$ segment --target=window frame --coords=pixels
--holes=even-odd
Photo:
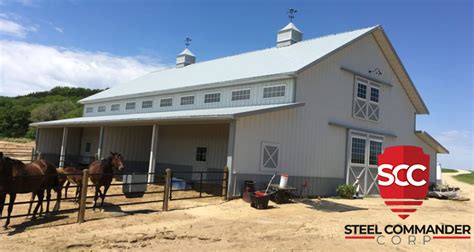
[[[99,107],[98,105],[97,112],[100,113],[106,112],[106,106],[104,105],[100,105]]]
[[[265,99],[280,99],[286,97],[287,93],[287,85],[285,84],[276,84],[272,85],[269,85],[262,87],[262,98]],[[284,87],[284,91],[283,89],[284,94],[283,96],[279,96],[265,97],[265,89],[268,88],[275,88],[278,87]]]
[[[180,106],[186,106],[195,105],[196,99],[195,95],[182,95],[184,96],[180,96],[179,102]],[[183,104],[182,100],[183,98],[187,98],[188,97],[193,97],[193,103],[187,104]]]
[[[280,144],[278,143],[271,142],[265,141],[261,141],[260,160],[260,170],[263,171],[270,171],[274,172],[279,171],[280,167],[281,159],[281,151]],[[269,163],[267,162],[265,162],[264,157],[265,147],[268,146],[277,147],[277,160],[276,167],[274,168],[265,167],[265,163]],[[273,160],[274,162],[276,161],[272,159],[274,152],[269,158]]]
[[[162,107],[172,107],[173,105],[173,97],[164,97],[159,99],[160,103],[159,105],[160,109]],[[162,100],[167,100],[170,99],[171,101],[170,105],[168,106],[162,106]]]
[[[354,79],[353,101],[352,110],[352,117],[359,120],[373,122],[377,123],[380,122],[381,112],[380,98],[382,89],[380,84],[376,82],[356,75]],[[364,117],[358,117],[355,112],[357,100],[365,103]],[[378,119],[376,120],[371,119],[369,115],[369,108],[371,104],[378,106]],[[358,87],[359,83],[366,86],[365,99],[358,96]],[[371,100],[371,89],[378,89],[378,101],[376,102]]]
[[[86,107],[85,112],[87,114],[94,113],[94,107]]]
[[[353,130],[349,130],[348,133],[349,141],[347,158],[348,160],[349,166],[364,167],[376,168],[379,165],[370,165],[370,141],[379,142],[381,143],[381,153],[383,153],[384,147],[385,137],[382,135],[375,134],[361,131]],[[365,139],[365,146],[364,154],[365,158],[363,164],[357,163],[352,163],[352,146],[353,138]]]
[[[203,163],[207,162],[208,147],[199,146],[197,147],[196,148],[195,157],[195,161],[198,162],[203,162]],[[202,158],[202,156],[204,160],[199,160],[199,158]],[[198,151],[203,150],[204,150],[204,153]]]
[[[136,108],[136,102],[126,102],[125,105],[125,110],[135,110]],[[129,103],[130,104],[133,104],[133,108],[128,108]]]
[[[222,101],[221,96],[222,98],[222,92],[213,92],[209,93],[205,93],[203,97],[203,100],[204,104],[220,103]],[[218,94],[218,101],[214,101],[206,102],[206,95],[216,95],[214,94]]]
[[[111,111],[110,109],[111,112],[120,111],[120,104],[111,104]],[[118,109],[114,109],[114,106],[118,107],[116,108]]]
[[[253,89],[249,88],[242,88],[244,89],[239,89],[231,90],[231,102],[238,102],[247,101],[251,100],[252,91],[251,90]],[[248,90],[249,92],[249,97],[250,98],[246,99],[233,100],[233,93],[235,92],[242,91],[246,91]]]
[[[143,100],[141,103],[141,109],[153,109],[153,100]],[[144,104],[149,102],[151,105],[150,107],[144,107]]]

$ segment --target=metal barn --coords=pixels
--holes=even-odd
[[[110,151],[120,152],[125,157],[127,169],[163,173],[165,168],[181,171],[220,171],[226,166],[230,168],[229,196],[238,196],[244,179],[256,180],[262,187],[274,173],[289,173],[289,183],[308,195],[334,195],[337,184],[360,182],[362,194],[377,194],[376,177],[376,158],[383,148],[394,145],[418,145],[431,157],[431,181],[436,182],[436,155],[449,152],[426,132],[416,130],[416,114],[428,114],[428,110],[397,55],[381,26],[376,26],[302,41],[303,34],[292,22],[278,32],[276,47],[203,62],[196,63],[196,57],[188,48],[178,55],[176,68],[151,73],[81,100],[84,105],[84,117],[53,121],[33,123],[37,130],[36,150],[60,166],[67,164],[86,164],[95,158],[105,158]]]

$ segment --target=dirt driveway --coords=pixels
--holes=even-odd
[[[417,242],[416,247],[404,240],[398,245],[392,245],[387,237],[385,245],[379,245],[373,240],[344,240],[344,225],[349,224],[426,224],[473,224],[473,215],[474,209],[472,200],[467,202],[447,201],[431,199],[424,202],[423,206],[406,220],[402,221],[387,209],[380,198],[367,198],[362,200],[350,200],[332,199],[314,200],[310,202],[281,205],[273,205],[269,210],[255,210],[239,199],[226,202],[218,200],[203,206],[167,212],[159,212],[127,214],[122,216],[88,221],[82,224],[57,225],[52,227],[32,226],[20,232],[2,231],[0,235],[0,250],[57,250],[72,249],[85,250],[116,249],[179,250],[273,250],[279,251],[296,250],[355,250],[359,251],[378,250],[406,250],[411,249],[457,251],[472,251],[474,247],[473,240],[433,240],[424,246]],[[454,174],[444,174],[447,182],[461,187],[465,196],[473,199],[473,186],[450,179]],[[177,201],[170,204],[179,204]]]

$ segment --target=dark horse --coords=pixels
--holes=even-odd
[[[49,213],[49,207],[51,199],[51,190],[54,189],[57,194],[56,203],[52,211],[58,211],[60,207],[61,193],[61,188],[64,183],[59,175],[58,170],[55,165],[46,160],[42,159],[40,160],[36,160],[27,165],[34,166],[40,168],[45,176],[43,182],[44,187],[46,191],[46,214]],[[30,205],[28,211],[28,215],[30,214],[32,206],[35,196],[38,196],[38,201],[40,195],[36,195],[36,193],[32,192]],[[41,203],[40,208],[40,215],[43,211],[43,207]]]
[[[90,178],[95,187],[95,191],[94,200],[93,210],[95,210],[97,204],[97,200],[100,195],[101,198],[101,203],[100,208],[102,208],[107,191],[113,179],[113,168],[117,169],[122,172],[124,168],[123,162],[123,158],[121,154],[113,152],[111,152],[109,157],[105,159],[99,160],[94,162],[89,165]],[[102,193],[100,189],[103,185],[104,190]]]
[[[58,170],[58,174],[60,174],[60,181],[61,185],[65,184],[64,189],[65,187],[65,198],[67,198],[67,195],[69,187],[72,184],[76,185],[76,191],[74,199],[75,202],[79,202],[79,196],[82,188],[83,172],[80,168],[74,167],[66,167],[64,168],[59,168]]]
[[[26,164],[18,160],[12,159],[3,155],[3,152],[0,152],[0,218],[2,214],[6,198],[6,194],[9,194],[8,217],[3,227],[7,227],[10,223],[10,218],[17,193],[35,193],[38,197],[38,203],[35,208],[32,216],[35,217],[37,212],[43,201],[44,195],[44,191],[49,188],[55,187],[59,185],[58,178],[57,176],[45,176],[43,175],[53,173],[57,170],[52,171],[50,167],[46,169],[46,173],[38,165]]]

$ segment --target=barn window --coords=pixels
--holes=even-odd
[[[98,112],[105,112],[106,110],[106,106],[99,106],[98,108]]]
[[[196,161],[206,162],[204,161],[206,161],[207,149],[206,147],[197,147],[196,152]]]
[[[142,101],[142,109],[151,108],[153,107],[153,102],[152,100],[148,100],[146,101]]]
[[[89,142],[88,141],[85,145],[85,150],[83,150],[87,153],[90,153],[91,149],[91,143]]]
[[[379,121],[379,114],[380,110],[379,105],[380,88],[378,84],[360,77],[356,77],[354,97],[353,112],[353,116],[357,118],[374,121]]]
[[[364,139],[356,137],[352,137],[351,156],[351,163],[356,164],[364,164],[365,162],[365,155],[366,139]]]
[[[221,93],[208,93],[210,94],[205,94],[204,99],[204,103],[211,103],[220,102],[220,99]]]
[[[250,89],[244,89],[242,90],[236,90],[232,91],[231,100],[234,101],[245,100],[249,100],[250,98]]]
[[[277,85],[279,86],[264,87],[263,94],[263,98],[268,98],[281,97],[285,96],[285,92],[286,86],[284,85]]]
[[[374,87],[371,87],[370,101],[373,102],[377,102],[378,104],[379,100],[379,89]]]
[[[190,105],[194,104],[194,96],[183,96],[185,97],[181,97],[180,105]]]
[[[93,107],[87,107],[86,109],[86,113],[92,113],[93,111]]]
[[[357,83],[357,97],[362,99],[366,99],[367,87],[367,85],[362,83]]]
[[[160,100],[160,107],[168,107],[172,106],[172,98],[164,98]]]
[[[115,104],[111,105],[111,111],[119,111],[120,107],[120,104]]]
[[[126,103],[125,109],[127,110],[131,110],[135,109],[135,107],[136,103],[134,102],[129,102],[131,103]]]
[[[262,142],[261,157],[261,167],[263,170],[268,169],[274,170],[278,168],[279,166],[279,145],[277,144],[272,143]]]
[[[382,153],[382,142],[378,141],[370,140],[369,157],[369,165],[377,165],[377,159],[378,155]]]

